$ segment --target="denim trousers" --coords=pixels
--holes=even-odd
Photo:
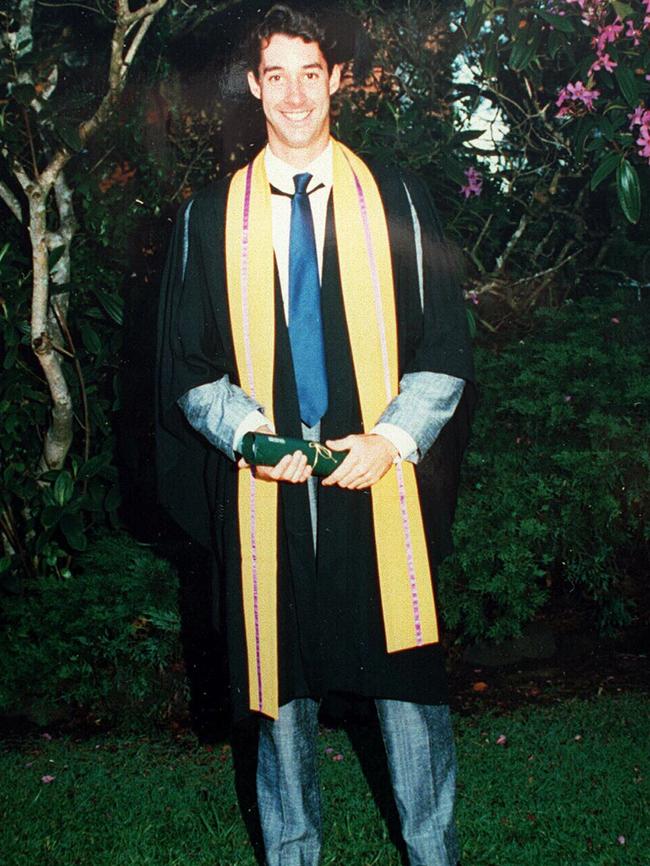
[[[445,706],[431,706],[392,700],[375,700],[394,794],[410,866],[457,866],[458,850],[453,813],[455,789],[456,763],[449,708]],[[316,746],[318,703],[310,698],[300,698],[281,706],[278,720],[261,719],[258,754],[257,795],[267,866],[319,866],[321,846],[321,815]]]

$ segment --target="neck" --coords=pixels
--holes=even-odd
[[[306,167],[321,155],[326,149],[330,139],[328,134],[324,141],[319,141],[318,143],[307,148],[301,149],[285,147],[279,142],[269,138],[268,145],[274,156],[296,169],[302,169]]]

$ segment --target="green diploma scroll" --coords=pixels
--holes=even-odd
[[[250,465],[258,465],[275,466],[285,455],[300,451],[307,456],[308,464],[312,466],[314,475],[327,476],[342,462],[348,451],[333,451],[321,443],[304,439],[282,437],[271,434],[255,433],[250,432],[244,435],[241,445],[241,454]]]

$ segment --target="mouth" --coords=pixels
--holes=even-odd
[[[303,111],[282,112],[283,117],[292,123],[300,123],[308,118],[311,113],[311,110],[301,110]]]

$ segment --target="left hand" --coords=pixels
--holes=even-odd
[[[325,444],[334,451],[349,450],[349,453],[338,468],[321,482],[324,487],[336,485],[343,488],[360,490],[370,487],[382,478],[393,464],[394,459],[398,453],[396,448],[383,436],[376,434],[353,434],[337,440],[327,440]]]

